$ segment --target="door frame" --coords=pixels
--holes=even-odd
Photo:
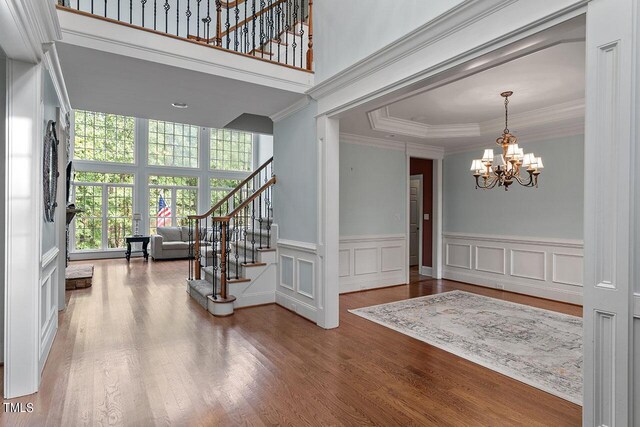
[[[419,181],[420,183],[418,199],[419,199],[418,208],[419,213],[418,218],[419,229],[418,252],[418,266],[420,274],[422,270],[423,264],[423,210],[424,182],[424,177],[422,173],[418,175],[409,175],[409,183],[414,179]],[[411,267],[410,258],[410,221],[408,221],[409,225],[409,233],[408,237],[409,241],[409,250],[407,253],[409,260],[409,268]],[[409,217],[410,219],[410,192],[408,197],[407,202]]]
[[[405,248],[407,256],[405,261],[406,273],[406,284],[410,283],[410,262],[409,258],[410,248],[410,214],[409,210],[410,194],[410,183],[411,179],[410,170],[410,162],[411,158],[433,160],[433,197],[431,217],[432,225],[432,258],[431,277],[437,279],[442,279],[443,261],[442,250],[443,252],[442,237],[442,171],[443,155],[439,155],[427,154],[418,150],[407,150],[406,157],[406,228],[405,232],[406,240]],[[419,262],[420,270],[422,270],[422,237],[420,240],[420,257]],[[424,186],[424,179],[421,184]],[[422,212],[422,205],[419,210]]]

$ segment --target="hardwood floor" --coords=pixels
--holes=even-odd
[[[148,262],[135,258],[129,266],[124,260],[95,261],[94,284],[90,289],[67,291],[68,307],[60,316],[59,330],[43,375],[40,393],[13,401],[34,402],[33,414],[0,414],[0,424],[13,426],[26,425],[74,426],[85,425],[327,425],[550,426],[577,426],[581,424],[581,407],[349,313],[348,309],[458,289],[580,316],[580,307],[447,281],[432,280],[413,274],[411,284],[341,296],[341,326],[329,332],[278,306],[270,305],[240,310],[230,318],[213,318],[185,293],[186,262]]]

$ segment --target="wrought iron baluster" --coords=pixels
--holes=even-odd
[[[213,290],[214,294],[213,298],[216,299],[217,295],[216,289],[217,291],[217,284],[218,262],[218,231],[215,222],[212,222],[213,228],[212,258],[213,266]]]
[[[292,35],[292,64],[295,68],[296,62],[296,51],[297,45],[296,38],[295,33],[296,35],[296,27],[298,24],[298,16],[299,4],[297,0],[293,0],[293,13],[292,20],[293,24]]]
[[[94,0],[91,0],[91,13],[94,14]]]
[[[229,233],[230,229],[230,222],[226,220],[225,224],[226,232],[225,246],[226,258],[225,263],[226,261],[226,279],[228,280],[230,277],[229,261],[230,259],[230,246],[231,238]]]
[[[157,0],[154,0],[153,20],[154,26],[154,30],[156,30],[157,26]]]
[[[104,14],[103,13],[104,17],[107,17],[107,0],[104,0],[104,12],[103,10]]]
[[[239,31],[239,23],[240,11],[238,6],[238,2],[236,1],[234,12],[235,18],[235,24],[234,37],[235,37],[234,44],[234,50],[237,51],[240,45],[240,42],[238,37]]]
[[[256,36],[256,20],[255,16],[256,12],[256,0],[252,0],[252,51],[254,56],[255,56],[256,42],[255,38]]]
[[[247,261],[247,239],[248,225],[248,221],[249,215],[248,206],[244,206],[246,207],[243,210],[244,220],[243,245],[244,255],[243,259],[246,264]]]
[[[285,63],[288,64],[288,53],[289,39],[290,21],[291,11],[290,0],[288,0],[284,3],[286,4],[285,9],[285,14],[286,18],[285,23]]]
[[[186,25],[186,35],[187,39],[189,37],[190,27],[190,18],[192,15],[192,13],[190,9],[190,4],[191,0],[187,0],[187,9],[185,14],[187,18]]]
[[[252,259],[252,263],[255,263],[255,232],[251,232],[251,244],[252,246],[251,251]],[[252,207],[251,222],[252,230],[255,231],[255,200],[256,199],[252,200]]]
[[[282,41],[281,37],[282,21],[281,22],[282,16],[282,10],[281,3],[279,2],[276,7],[276,32],[277,54],[277,61],[280,62],[281,50],[281,41]]]
[[[210,34],[210,24],[211,20],[210,11],[210,0],[207,0],[207,16],[202,20],[205,24],[206,28],[206,39],[207,43],[209,42]]]
[[[265,32],[264,13],[261,13],[260,16],[260,45],[261,57],[264,58],[264,50],[265,36]],[[263,11],[265,7],[266,3],[265,0],[261,0],[260,3],[260,10]]]
[[[268,0],[267,10],[266,17],[266,24],[267,26],[265,42],[269,45],[269,53],[272,53],[271,44],[270,42],[273,38],[273,13],[272,4],[273,0]]]
[[[200,13],[201,1],[203,0],[196,0],[197,4],[196,19],[196,24],[197,26],[196,33],[197,40],[200,40]]]
[[[306,0],[300,0],[301,13],[300,14],[300,32],[299,30],[300,38],[300,68],[303,68],[304,64],[304,32],[305,34],[304,27],[305,18],[304,7],[304,1]]]
[[[250,44],[249,42],[248,35],[249,29],[247,19],[248,5],[246,1],[244,4],[244,21],[242,33],[243,33],[244,38],[243,53],[248,53]]]
[[[226,48],[229,49],[230,47],[230,9],[227,4],[226,9],[226,15],[225,30],[227,38],[226,43]]]
[[[119,0],[117,2],[117,20],[120,21],[120,5],[121,1]]]
[[[179,0],[176,0],[176,36],[179,36],[179,19],[180,17],[179,12],[180,14]]]
[[[271,209],[272,203],[271,196],[272,198],[271,191],[271,187],[268,187],[266,191],[267,195],[266,197],[267,219],[266,229],[267,233],[267,248],[270,248],[271,228]]]
[[[147,0],[141,0],[142,10],[142,19],[141,24],[142,22],[142,27],[146,26],[145,25],[145,5],[147,2]]]
[[[165,3],[163,7],[165,11],[165,33],[168,33],[168,20],[169,22],[168,15],[169,11],[171,7],[168,0],[165,0]]]
[[[80,0],[77,0],[77,8],[76,6],[77,10],[80,10]]]
[[[240,266],[239,255],[238,245],[239,241],[239,236],[240,230],[238,222],[237,224],[237,219],[234,219],[234,230],[233,230],[235,246],[234,248],[235,268],[235,275],[236,279],[239,279]]]
[[[260,193],[259,197],[258,195],[259,201],[259,216],[258,221],[259,227],[258,225],[259,231],[259,249],[263,249],[262,242],[263,241],[262,236],[263,213],[262,210],[263,210],[262,199],[262,193]]]

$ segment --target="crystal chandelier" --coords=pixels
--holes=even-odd
[[[502,153],[495,157],[493,149],[485,149],[482,159],[473,160],[470,168],[476,181],[476,188],[489,189],[502,185],[506,190],[515,181],[526,187],[538,187],[538,178],[544,166],[541,157],[537,157],[532,153],[524,154],[523,149],[518,146],[516,137],[509,132],[508,125],[508,108],[509,98],[514,92],[507,91],[500,94],[504,97],[505,113],[505,128],[501,137],[496,139],[496,143],[502,147]]]

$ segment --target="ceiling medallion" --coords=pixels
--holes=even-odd
[[[499,94],[504,97],[505,113],[505,128],[502,135],[495,142],[502,147],[502,153],[495,157],[493,149],[485,149],[482,159],[473,160],[470,168],[476,181],[476,188],[489,189],[499,186],[503,186],[507,192],[509,186],[515,181],[525,187],[538,187],[538,178],[544,166],[541,157],[537,157],[532,153],[524,154],[523,149],[518,146],[516,137],[509,132],[508,125],[508,110],[509,98],[514,92],[508,91]],[[527,172],[528,176],[524,174],[523,169]]]

